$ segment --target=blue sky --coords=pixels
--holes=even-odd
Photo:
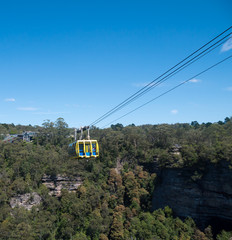
[[[63,1],[23,1],[1,1],[0,14],[0,75],[1,87],[0,110],[0,123],[6,123],[40,125],[47,119],[53,121],[62,116],[71,128],[89,124],[108,111],[214,37],[230,26],[232,22],[231,14],[232,4],[231,0],[211,1],[207,0],[183,1],[124,1],[81,1],[77,0]],[[197,122],[214,122],[232,115],[232,59],[204,74],[198,78],[128,116],[119,120],[125,126],[132,123],[137,125],[199,121]],[[101,127],[143,103],[153,98],[179,83],[191,77],[213,64],[232,54],[230,41],[223,49],[219,48],[214,51],[139,99],[121,111],[96,126]]]

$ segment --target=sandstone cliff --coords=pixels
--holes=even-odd
[[[77,189],[82,183],[81,179],[78,177],[73,178],[75,177],[69,178],[71,177],[61,175],[53,176],[47,175],[45,174],[42,179],[42,183],[50,190],[49,195],[58,197],[61,196],[61,191],[62,189],[66,189],[70,192],[76,191]]]
[[[47,175],[45,174],[42,179],[42,183],[49,189],[49,195],[57,197],[61,197],[61,191],[62,189],[66,189],[70,192],[75,192],[77,189],[82,183],[81,179],[78,177],[70,177],[62,175],[53,176]],[[10,199],[10,205],[13,209],[17,206],[19,207],[23,207],[28,210],[31,210],[33,206],[37,206],[41,203],[42,199],[36,192],[31,193],[20,194]]]
[[[165,168],[160,171],[157,186],[153,194],[153,200],[152,204],[153,210],[167,206],[171,207],[176,215],[183,218],[189,216],[193,218],[199,226],[205,227],[210,224],[217,228],[230,228],[232,225],[232,170],[228,162],[222,162],[214,164],[210,163],[200,171],[195,168]]]
[[[13,208],[17,207],[15,206],[22,207],[23,207],[28,210],[31,210],[33,206],[36,206],[40,204],[41,202],[41,197],[35,192],[31,193],[28,193],[16,196],[16,197],[11,198],[10,202],[10,206]]]

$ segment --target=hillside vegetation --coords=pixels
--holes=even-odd
[[[55,122],[45,121],[41,126],[25,126],[10,124],[0,124],[1,140],[7,134],[15,134],[24,131],[34,131],[39,133],[32,143],[19,142],[7,143],[0,141],[0,239],[23,239],[27,240],[38,239],[74,239],[78,240],[93,239],[108,240],[136,239],[205,240],[227,240],[232,236],[231,232],[222,231],[218,236],[213,236],[213,231],[210,226],[201,232],[191,218],[183,219],[173,216],[172,210],[168,207],[151,212],[151,203],[153,190],[156,186],[157,175],[155,169],[160,168],[180,168],[188,166],[196,170],[193,177],[199,178],[202,169],[206,168],[209,163],[217,163],[221,161],[227,161],[232,163],[232,118],[227,117],[223,122],[199,124],[195,121],[190,124],[169,124],[136,126],[132,124],[126,127],[120,124],[113,125],[106,129],[92,128],[90,138],[99,140],[100,152],[100,157],[92,160],[72,159],[68,156],[67,147],[73,140],[73,130],[69,128],[64,119],[60,118]],[[83,182],[76,192],[69,192],[64,189],[60,198],[48,195],[48,190],[42,183],[43,174],[54,176],[60,174],[72,177],[80,176]],[[34,207],[29,211],[21,207],[11,208],[10,203],[11,198],[17,195],[36,192],[43,198],[41,204]]]

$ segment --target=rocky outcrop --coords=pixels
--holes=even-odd
[[[123,170],[124,161],[119,158],[117,158],[116,166],[115,170],[117,174],[121,174],[122,168]]]
[[[11,198],[10,202],[10,206],[13,208],[17,207],[15,206],[22,207],[23,207],[28,210],[31,210],[33,206],[36,206],[40,204],[41,202],[41,197],[35,192],[31,193],[28,193]]]
[[[42,179],[43,184],[49,189],[49,195],[58,197],[61,196],[61,190],[66,188],[69,192],[73,192],[77,190],[77,189],[82,183],[81,179],[78,177],[74,178],[70,178],[66,176],[59,175],[55,176],[44,175]],[[28,210],[31,210],[33,206],[37,206],[41,203],[42,199],[36,192],[32,192],[34,193],[28,193],[16,196],[10,199],[10,205],[13,209],[17,206],[19,207],[23,207]]]
[[[232,225],[232,170],[228,162],[221,162],[217,164],[210,163],[201,171],[191,168],[167,168],[160,171],[157,185],[154,191],[152,204],[153,210],[167,206],[171,207],[176,215],[184,218],[188,216],[192,217],[196,221],[198,225],[204,227],[209,224],[213,225],[218,224]]]
[[[49,195],[58,197],[61,196],[61,191],[62,189],[66,189],[70,192],[76,191],[77,189],[82,183],[81,179],[78,177],[72,177],[72,178],[65,176],[61,175],[53,176],[48,175],[44,175],[42,179],[42,183],[50,190]]]

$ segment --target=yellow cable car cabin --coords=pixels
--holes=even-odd
[[[69,154],[74,157],[77,158],[88,158],[95,157],[95,158],[99,156],[99,148],[97,140],[78,140],[70,144],[69,145]]]
[[[90,127],[88,126],[84,126],[86,127],[81,127],[79,131],[76,130],[78,129],[75,129],[75,142],[69,144],[68,151],[71,156],[75,158],[89,158],[93,157],[95,158],[99,156],[99,146],[97,140],[92,140],[90,139],[89,130]],[[83,139],[82,138],[84,129],[88,131],[87,140]],[[77,132],[82,132],[81,133],[80,139],[76,141]]]

